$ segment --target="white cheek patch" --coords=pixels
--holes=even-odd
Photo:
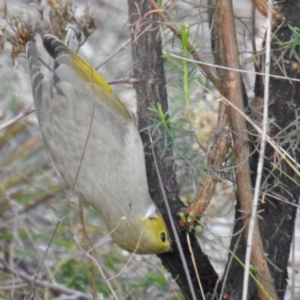
[[[158,218],[157,208],[156,208],[155,204],[151,204],[148,209],[145,215],[142,220],[144,220],[148,218]]]

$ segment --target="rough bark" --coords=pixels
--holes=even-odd
[[[283,299],[287,284],[287,267],[294,227],[297,208],[293,204],[298,204],[299,194],[299,188],[295,182],[300,182],[298,177],[272,147],[268,145],[266,149],[263,173],[261,199],[259,206],[259,226],[261,233],[264,247],[272,277],[279,299]],[[299,82],[272,77],[270,82],[269,113],[270,124],[268,134],[298,162],[300,155],[298,145],[297,122],[298,124],[297,110],[300,106]],[[293,26],[300,27],[300,21],[299,14],[300,2],[295,0],[282,3],[273,7],[272,33],[277,37],[272,39],[271,74],[300,79],[299,62],[295,56],[291,54],[291,46],[283,47],[278,43],[278,39],[283,42],[291,40],[292,31],[288,28],[288,24]],[[244,269],[237,261],[233,260],[230,269],[228,281],[235,291],[232,299],[239,299],[242,292],[243,280],[242,276]],[[262,106],[258,105],[264,94],[264,78],[258,75],[256,79],[255,92],[255,98],[252,104],[251,116],[256,118],[262,111]],[[242,235],[236,234],[231,241],[231,250],[235,249],[235,253],[243,262],[246,249],[245,239]],[[255,182],[258,159],[257,145],[259,141],[253,137],[251,141],[254,154],[250,157],[253,187]],[[236,208],[236,221],[234,229],[234,233],[240,232],[242,225],[239,202]],[[248,299],[259,299],[254,283],[250,283]],[[259,72],[264,72],[264,57],[262,57]],[[294,50],[299,53],[298,45]],[[295,180],[294,183],[289,177]]]
[[[266,150],[261,202],[259,207],[260,215],[259,226],[269,267],[279,299],[283,299],[286,287],[287,271],[286,271],[297,208],[290,204],[298,203],[299,187],[287,177],[295,177],[294,173],[274,150],[269,145]],[[139,121],[139,128],[143,129],[157,122],[157,116],[147,109],[160,102],[165,113],[168,109],[167,100],[166,85],[162,60],[160,35],[155,13],[149,13],[150,7],[147,0],[139,1],[128,0],[129,6],[130,25],[132,32],[132,47],[134,76],[137,81],[136,85]],[[297,148],[297,115],[296,111],[300,105],[299,82],[273,78],[270,83],[269,118],[275,120],[270,125],[269,135],[298,161],[300,154]],[[171,208],[173,220],[178,224],[177,214],[182,208],[178,195],[177,186],[172,167],[172,161],[173,155],[170,141],[158,138],[164,133],[159,129],[154,136],[154,150],[166,195]],[[291,39],[291,31],[286,24],[300,27],[299,8],[299,1],[294,0],[287,2],[283,2],[274,7],[273,14],[273,33],[282,41],[287,41]],[[273,38],[272,49],[272,59],[271,74],[299,78],[300,74],[296,55],[291,55],[291,47],[281,47]],[[171,232],[169,217],[166,210],[153,160],[150,139],[147,131],[143,131],[142,138],[145,149],[149,188],[154,201],[161,211]],[[201,249],[195,237],[191,234],[191,243],[205,296],[208,300],[218,282],[218,278],[208,259]],[[185,275],[177,246],[172,235],[173,243],[173,251],[159,256],[166,267],[177,281],[183,293],[187,299],[191,299],[192,295]],[[244,261],[246,249],[245,237],[243,232],[245,228],[244,215],[239,196],[236,208],[235,222],[231,244],[231,249],[240,260]],[[231,290],[231,299],[240,299],[243,285],[243,277],[244,269],[238,261],[229,257],[228,262],[228,277],[226,278]],[[202,299],[200,292],[186,239],[186,233],[181,231],[177,228],[180,240],[198,299]],[[255,183],[258,153],[256,149],[259,141],[253,138],[249,142],[250,149],[253,150],[250,162],[252,187]],[[263,97],[263,78],[258,76],[256,81],[255,94],[258,100]],[[255,284],[250,280],[248,299],[259,299]],[[300,49],[297,45],[294,50],[298,54]],[[280,196],[285,202],[276,199]],[[260,72],[264,71],[262,62]],[[255,109],[252,105],[252,115]]]
[[[159,102],[164,110],[166,112],[168,108],[166,86],[163,63],[161,39],[156,13],[149,13],[151,8],[147,0],[136,1],[128,0],[132,42],[133,68],[134,76],[137,81],[135,85],[138,105],[138,119],[139,128],[143,130],[159,121],[156,115],[147,108],[152,107],[156,107]],[[186,237],[186,232],[179,231],[177,214],[183,208],[178,196],[178,190],[173,169],[173,155],[171,145],[171,141],[159,138],[164,135],[161,128],[153,136],[154,146],[154,150],[167,199],[172,211],[172,217],[175,222],[180,239],[181,246],[187,261],[187,266],[191,275],[197,299],[203,299],[201,295],[199,284],[198,284]],[[159,208],[163,215],[173,239],[172,247],[174,251],[159,255],[159,257],[164,265],[172,275],[178,284],[186,299],[192,299],[192,295],[185,275],[182,262],[179,255],[178,246],[175,244],[169,218],[163,198],[152,154],[150,139],[149,135],[147,131],[142,131],[141,135],[144,145],[149,188],[153,200]],[[199,273],[202,286],[206,296],[212,295],[218,281],[218,276],[206,256],[202,251],[193,233],[190,233],[191,243],[191,247],[195,257],[196,267]]]

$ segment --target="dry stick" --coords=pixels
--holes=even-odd
[[[82,237],[85,251],[88,251],[89,249],[89,241],[86,232],[85,228],[84,215],[83,201],[81,197],[79,199],[79,215],[80,221],[82,228],[81,233],[82,231]],[[94,275],[93,269],[93,265],[92,260],[88,258],[89,273],[89,277],[92,291],[93,295],[94,298],[96,299],[97,294],[96,289]]]
[[[178,55],[170,53],[168,53],[168,57],[169,56],[180,59],[185,60],[189,62],[196,63],[202,66],[202,65],[209,66],[216,68],[221,69],[238,72],[239,73],[249,74],[256,75],[264,76],[267,74],[263,72],[259,72],[244,70],[231,67],[229,67],[218,65],[214,63],[210,63],[204,62],[199,63],[199,61]],[[269,74],[270,78],[274,78],[278,79],[287,80],[294,82],[300,82],[300,79],[284,76]]]
[[[35,111],[35,110],[36,109],[32,108],[26,111],[22,112],[15,117],[14,117],[11,119],[7,121],[0,126],[0,131],[4,129],[5,129],[18,121],[22,119],[28,115]]]
[[[257,59],[257,50],[255,36],[255,29],[256,31],[255,23],[256,25],[255,21],[256,9],[254,5],[254,3],[252,3],[251,10],[251,36],[252,54],[252,59],[255,66],[255,68],[260,69],[259,67],[259,63]]]
[[[131,41],[131,39],[129,39],[115,51],[108,56],[108,57],[97,66],[94,68],[97,70],[105,64],[117,54],[121,51],[125,49]]]
[[[261,181],[263,172],[264,159],[266,144],[266,138],[268,127],[268,106],[269,94],[270,68],[271,36],[272,6],[272,2],[269,1],[268,8],[267,28],[266,45],[266,52],[265,69],[266,77],[265,75],[264,96],[263,116],[262,127],[262,131],[260,147],[255,186],[254,194],[251,213],[249,225],[249,229],[247,241],[247,245],[245,261],[244,281],[243,286],[243,300],[247,300],[248,292],[249,275],[250,267],[250,258],[253,245],[253,237],[257,215],[257,210],[260,192]]]
[[[216,9],[209,11],[210,21],[210,30],[211,45],[213,53],[214,59],[214,63],[217,65],[227,65],[227,60],[225,59],[224,50],[218,12]],[[218,127],[217,132],[221,130],[222,134],[226,128],[228,132],[225,137],[228,139],[227,144],[221,143],[220,146],[228,151],[226,153],[221,151],[220,154],[222,153],[224,157],[215,157],[216,160],[219,159],[219,169],[226,158],[225,155],[230,152],[229,148],[232,144],[232,140],[230,132],[230,125],[228,115],[229,106],[225,102],[220,102],[218,110]],[[225,274],[223,274],[223,280],[220,294],[219,299],[225,298],[228,293],[228,288],[226,284],[229,271],[230,268],[228,267]],[[226,70],[220,68],[216,68],[216,71],[220,79],[226,78]],[[229,254],[229,258],[228,265],[230,266],[234,256]],[[219,148],[217,144],[218,141],[215,141],[215,145],[216,149],[215,153],[218,154]],[[215,7],[215,2],[212,0],[207,3],[213,7]],[[226,94],[226,90],[227,86],[225,84],[225,87],[220,93]],[[238,240],[235,247],[235,249],[238,245]],[[241,237],[242,231],[239,236]],[[216,292],[215,288],[214,295]]]
[[[119,300],[119,299],[116,293],[111,285],[109,281],[109,279],[107,279],[103,269],[96,259],[89,253],[93,250],[90,250],[87,252],[82,248],[80,244],[77,244],[77,245],[87,257],[89,260],[93,261],[99,272],[102,278],[108,286],[114,298],[114,299]],[[97,299],[99,298],[95,298],[93,299]]]
[[[47,246],[45,253],[39,266],[38,269],[34,275],[34,278],[33,283],[31,287],[30,296],[29,298],[33,297],[36,285],[36,283],[40,270],[41,272],[42,265],[43,265],[51,245],[58,228],[59,224],[60,224],[60,220],[58,220],[55,227],[50,239]]]
[[[73,300],[74,299],[93,300],[92,296],[66,287],[56,284],[45,282],[39,279],[37,279],[33,276],[25,275],[24,272],[19,272],[10,268],[2,258],[0,258],[0,262],[2,266],[0,264],[0,270],[4,272],[8,272],[14,276],[19,278],[31,285],[34,283],[35,285],[49,290],[54,293],[57,293],[69,295],[73,295],[74,296]]]
[[[295,173],[299,178],[300,176],[300,164],[283,148],[276,143],[270,136],[266,135],[266,140],[268,143],[280,157],[283,161],[287,163],[289,166]],[[248,115],[234,104],[227,99],[223,96],[215,93],[207,89],[206,90],[215,96],[220,98],[220,100],[227,104],[227,105],[231,107],[243,117],[253,128],[258,134],[260,136],[262,135],[262,131],[260,127],[255,123],[254,123]],[[295,206],[295,204],[289,203],[291,205]],[[276,167],[273,163],[274,167]],[[184,59],[183,56],[182,59]],[[276,199],[279,200],[281,199]]]
[[[35,209],[37,207],[46,202],[53,197],[54,194],[51,194],[49,191],[49,194],[44,196],[41,198],[30,204],[26,205],[27,206],[17,211],[17,213],[19,217],[28,212]],[[0,230],[5,227],[13,221],[14,221],[14,215],[8,217],[2,218],[2,221],[0,225]],[[43,191],[46,189],[39,189]],[[14,196],[12,193],[12,197]],[[3,222],[4,220],[4,224]]]
[[[190,237],[188,232],[186,235],[187,241],[189,248],[193,265],[195,272],[198,284],[200,288],[201,294],[203,299],[205,299],[204,291],[201,282],[199,272],[197,268],[197,266],[193,250],[190,241]]]
[[[249,150],[246,145],[247,137],[247,131],[245,119],[238,113],[234,109],[230,109],[230,120],[233,131],[234,149],[237,164],[236,171],[237,192],[242,212],[244,216],[243,221],[246,226],[245,234],[246,238],[248,234],[248,215],[251,211],[252,199],[252,190],[250,174],[249,158]],[[265,256],[257,220],[255,220],[253,240],[254,247],[251,252],[251,260],[257,269],[256,276],[258,283],[257,288],[260,299],[277,299],[277,293],[272,283],[272,279]],[[239,55],[235,33],[236,32],[234,23],[232,2],[227,0],[218,0],[219,10],[219,17],[221,22],[220,26],[222,34],[226,60],[229,66],[239,70],[239,65],[238,61]],[[229,70],[227,74],[228,90],[228,99],[241,110],[244,111],[241,81],[240,74]],[[228,38],[228,32],[233,34],[231,39]]]
[[[143,230],[141,230],[139,237],[139,239],[135,249],[134,252],[132,252],[129,258],[126,262],[126,263],[120,270],[117,275],[115,275],[107,279],[108,280],[112,280],[118,277],[119,277],[129,264],[133,258],[137,249],[139,246],[142,236]]]
[[[215,188],[218,181],[218,176],[214,173],[218,172],[229,150],[231,144],[231,140],[229,128],[226,123],[226,116],[224,111],[220,116],[219,121],[218,127],[215,131],[215,136],[212,145],[209,152],[207,156],[207,160],[206,164],[210,174],[204,176],[201,180],[198,186],[196,195],[190,205],[186,208],[184,213],[188,217],[190,213],[194,213],[196,217],[202,216],[208,206],[215,191]],[[181,226],[185,226],[186,220],[181,218],[180,223]],[[188,223],[193,226],[196,220],[191,220],[191,223],[188,219]],[[225,107],[225,104],[222,105]]]
[[[223,282],[221,291],[219,299],[220,300],[224,299],[222,297],[222,296],[224,293],[226,286],[225,287],[225,282],[227,281],[230,268],[228,268],[230,267],[226,268],[225,273],[223,275]],[[233,248],[233,250],[231,250],[231,253],[236,253],[236,251],[238,247],[245,227],[245,225],[244,225],[238,234],[238,237],[236,242]],[[230,266],[231,265],[234,258],[234,255],[229,255],[228,262],[228,266]]]
[[[268,13],[268,3],[267,5],[268,1],[266,0],[252,0],[252,1],[255,6],[260,12],[260,13],[266,17],[267,17]]]
[[[266,140],[271,147],[277,152],[281,159],[287,163],[295,173],[296,174],[300,177],[300,171],[299,173],[300,165],[287,151],[277,144],[274,141],[270,136],[266,135]],[[224,97],[221,97],[222,101],[223,101],[230,106],[240,114],[257,132],[260,135],[262,135],[262,131],[260,127],[253,122],[248,115],[247,115],[239,108],[231,102]],[[292,205],[292,203],[289,204]]]

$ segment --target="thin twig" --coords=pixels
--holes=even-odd
[[[79,247],[89,260],[91,260],[96,265],[99,272],[102,278],[107,285],[110,291],[114,298],[114,299],[118,300],[119,298],[111,285],[108,278],[106,276],[103,270],[103,269],[97,260],[90,254],[91,250],[88,251],[88,252],[84,250],[80,244],[78,244],[75,242],[77,245]]]
[[[263,113],[262,130],[260,148],[258,162],[256,177],[255,187],[252,206],[248,232],[246,253],[245,262],[244,278],[243,287],[243,300],[247,300],[248,292],[249,277],[250,265],[250,259],[253,246],[253,236],[257,220],[256,213],[257,215],[257,210],[260,193],[261,181],[263,172],[265,151],[266,147],[266,141],[268,126],[268,113],[269,91],[270,73],[271,33],[272,25],[271,27],[272,15],[272,3],[270,0],[268,3],[267,34],[266,35],[266,49],[265,70],[266,76],[265,74],[264,97]]]
[[[38,268],[38,269],[34,275],[34,279],[33,284],[32,284],[30,293],[31,297],[29,298],[34,298],[33,296],[35,292],[35,288],[37,279],[40,271],[41,271],[42,265],[43,265],[45,260],[47,256],[51,245],[58,228],[59,224],[60,224],[60,220],[58,220],[52,234],[47,246],[46,250],[42,258],[42,260]]]
[[[79,199],[78,207],[79,205],[79,216],[81,227],[82,238],[84,246],[85,251],[88,251],[89,249],[89,241],[86,233],[85,226],[84,215],[84,211],[83,200],[81,196]],[[94,274],[93,267],[92,259],[91,261],[88,257],[88,261],[89,275],[89,280],[91,288],[93,295],[94,298],[96,298],[96,294],[97,294],[96,290]]]
[[[182,263],[185,273],[190,290],[191,295],[193,300],[197,299],[192,281],[189,269],[188,269],[186,260],[180,241],[174,221],[172,215],[170,207],[168,202],[159,170],[157,161],[156,156],[154,150],[152,136],[149,129],[148,128],[148,132],[151,144],[152,154],[154,161],[155,166],[161,190],[166,207],[172,229],[178,249]]]
[[[244,234],[247,240],[249,226],[248,219],[252,206],[252,198],[253,196],[250,173],[249,156],[249,148],[246,141],[248,141],[247,126],[244,118],[233,109],[229,108],[229,117],[232,130],[232,134],[234,142],[234,150],[236,165],[235,173],[236,177],[238,201],[242,210],[242,214],[245,218],[243,220],[244,224],[247,224]],[[271,274],[267,263],[259,227],[256,221],[253,236],[253,247],[251,253],[251,260],[257,270],[255,274],[258,292],[260,299],[277,299],[277,294],[273,283]],[[224,50],[225,59],[228,66],[236,69],[240,68],[238,59],[239,55],[236,38],[236,30],[233,15],[233,8],[232,1],[224,0],[218,0],[218,8],[220,23],[220,29]],[[241,81],[241,77],[239,73],[232,71],[226,72],[227,91],[224,95],[236,106],[242,111],[244,111],[242,86]],[[228,38],[228,32],[232,33]]]
[[[213,64],[214,63],[201,62],[201,64],[217,68],[226,70],[233,71],[240,73],[251,74],[265,76],[266,74],[267,73],[244,70],[236,68],[219,65]],[[300,82],[300,79],[284,76],[269,74],[270,78],[273,78],[292,81],[296,82]],[[194,63],[198,63],[198,61],[193,59],[184,57],[179,55],[165,52],[168,53],[168,56],[184,60]]]
[[[34,283],[35,285],[49,290],[54,293],[64,294],[69,295],[73,295],[75,300],[76,299],[89,300],[93,300],[93,296],[83,293],[79,291],[64,287],[64,286],[47,282],[37,279],[33,276],[25,275],[24,272],[19,272],[9,267],[7,263],[1,258],[0,257],[0,262],[2,266],[0,264],[0,269],[1,271],[6,272],[16,277],[21,279],[31,285]]]
[[[97,66],[94,68],[97,70],[105,64],[118,53],[126,48],[131,41],[131,39],[129,39],[115,51],[112,53],[103,61]]]
[[[286,162],[296,174],[300,177],[300,171],[299,173],[300,165],[286,150],[279,146],[277,144],[270,136],[266,135],[266,140],[271,147],[277,152],[282,159],[282,160]],[[221,97],[222,101],[226,102],[229,105],[242,115],[245,119],[261,136],[262,132],[262,131],[260,127],[251,120],[249,116],[248,116],[243,112],[236,106],[227,99],[225,97]]]
[[[22,112],[15,117],[7,121],[0,126],[0,131],[3,130],[17,122],[23,118],[27,116],[36,110],[33,108],[31,109],[30,109],[26,111]]]
[[[193,250],[191,246],[190,240],[189,233],[186,233],[187,241],[189,248],[193,265],[195,271],[198,284],[200,288],[201,294],[203,299],[205,299],[204,291],[201,283],[200,278],[199,271],[198,271],[196,262]]]
[[[280,146],[268,135],[266,135],[266,139],[268,143],[278,154],[291,168],[300,178],[300,165],[285,149]],[[262,132],[261,128],[243,111],[230,101],[223,96],[213,92],[209,90],[204,87],[206,90],[215,96],[220,98],[220,100],[224,102],[228,105],[236,110],[253,128],[257,132],[260,137],[262,133]],[[271,79],[272,75],[270,75]],[[258,73],[261,74],[263,73]]]

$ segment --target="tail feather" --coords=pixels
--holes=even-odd
[[[44,115],[47,111],[47,107],[51,98],[50,95],[50,86],[49,81],[44,75],[41,70],[37,51],[36,47],[34,43],[30,41],[26,46],[26,54],[29,64],[29,71],[30,75],[33,94],[36,111],[39,122],[41,125],[41,120],[43,120]]]
[[[70,50],[58,39],[55,36],[48,34],[44,36],[43,43],[45,48],[54,60],[55,59],[63,53],[70,53]]]

